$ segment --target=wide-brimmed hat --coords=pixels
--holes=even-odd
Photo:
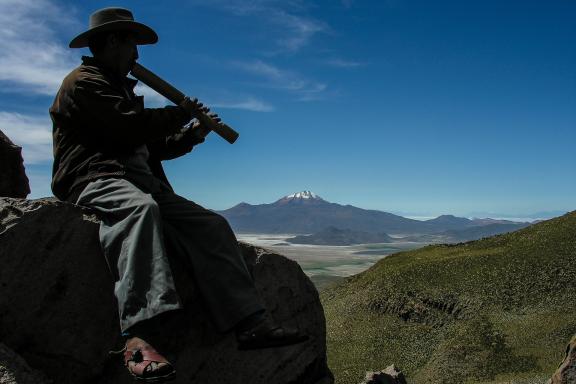
[[[139,22],[135,22],[132,12],[128,9],[116,7],[110,7],[98,10],[91,14],[89,22],[89,29],[75,37],[69,44],[69,48],[78,48],[87,47],[91,37],[102,32],[115,31],[129,31],[133,32],[136,40],[136,44],[142,45],[147,44],[155,44],[158,40],[158,36],[151,28]]]

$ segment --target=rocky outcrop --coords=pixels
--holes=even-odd
[[[407,384],[403,373],[394,366],[396,365],[391,365],[384,370],[377,372],[367,372],[364,380],[359,384]]]
[[[49,380],[40,372],[31,368],[24,360],[8,347],[1,343],[0,344],[0,384],[49,384],[53,383]]]
[[[0,196],[20,198],[25,198],[30,192],[29,181],[25,173],[21,151],[21,147],[16,145],[0,130]]]
[[[567,384],[576,383],[576,336],[574,336],[567,347],[565,357],[550,380],[546,384]]]
[[[107,351],[121,348],[117,311],[113,294],[113,282],[99,247],[97,218],[88,210],[52,199],[29,200],[0,198],[0,341],[24,358],[30,366],[41,371],[58,384],[102,383],[134,383],[119,358],[108,356]],[[332,383],[333,379],[326,363],[325,319],[316,289],[295,261],[242,243],[241,248],[263,300],[273,317],[282,324],[297,326],[312,337],[306,342],[296,346],[256,351],[238,351],[234,335],[216,333],[190,279],[175,259],[174,267],[176,282],[184,301],[186,309],[166,319],[165,328],[171,330],[171,336],[157,346],[175,365],[177,372],[175,383],[252,383],[281,384]]]

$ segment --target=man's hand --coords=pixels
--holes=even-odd
[[[207,127],[206,127],[199,121],[195,121],[192,126],[191,129],[195,132],[197,136],[203,138],[207,136],[210,132],[211,130]],[[221,119],[220,118],[217,114],[212,112],[213,113],[207,113],[207,114],[211,119],[217,123],[220,123]]]
[[[186,96],[179,105],[183,108],[190,113],[190,118],[196,118],[200,112],[207,113],[210,111],[209,108],[205,107],[197,98],[191,99],[190,98]]]

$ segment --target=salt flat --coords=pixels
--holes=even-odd
[[[333,281],[359,273],[367,269],[383,257],[396,252],[421,247],[425,243],[396,243],[366,244],[347,246],[330,246],[295,244],[286,243],[286,239],[294,237],[294,234],[237,234],[238,240],[264,248],[283,255],[297,262],[316,285],[319,289]]]

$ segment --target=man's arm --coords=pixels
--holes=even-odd
[[[204,142],[204,138],[199,136],[195,131],[199,128],[196,124],[193,127],[185,128],[179,132],[148,144],[148,148],[150,155],[160,160],[170,160],[184,155],[190,152],[193,148],[196,145]]]
[[[170,160],[184,155],[190,152],[195,145],[205,142],[205,137],[211,130],[202,125],[199,121],[195,121],[190,127],[182,129],[180,132],[168,136],[164,139],[159,140],[149,144],[148,147],[150,154],[160,160]],[[220,117],[215,113],[209,113],[209,109],[196,101],[186,101],[192,103],[196,103],[202,111],[209,114],[210,118],[216,122],[220,122]]]
[[[99,74],[92,74],[79,78],[75,84],[73,95],[75,107],[72,113],[77,113],[84,124],[79,128],[83,131],[78,133],[91,145],[103,145],[108,148],[113,147],[134,147],[159,140],[179,131],[190,119],[189,113],[179,106],[170,106],[152,109],[143,107],[142,97],[131,98],[111,85],[106,78]]]

